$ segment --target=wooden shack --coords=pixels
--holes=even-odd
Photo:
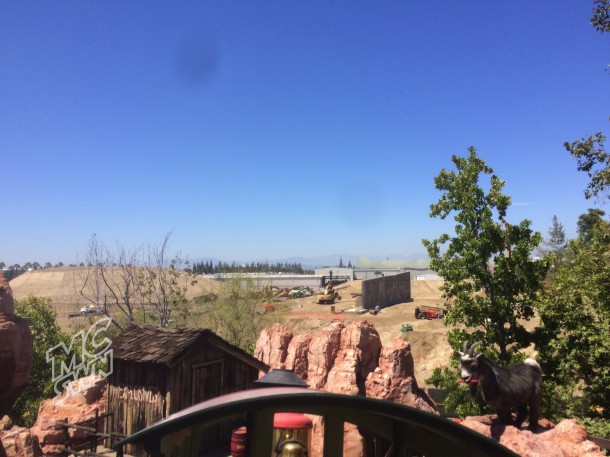
[[[228,343],[213,332],[205,329],[168,329],[147,325],[133,324],[114,340],[111,346],[113,353],[113,371],[108,380],[108,410],[111,414],[108,425],[112,432],[130,435],[176,412],[207,399],[252,387],[252,382],[258,379],[259,372],[267,372],[269,367],[237,347]],[[230,439],[230,431],[218,428],[208,433],[206,447],[210,447]],[[130,454],[143,455],[142,450],[130,449]]]

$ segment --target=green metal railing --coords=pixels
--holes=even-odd
[[[190,431],[228,421],[242,419],[247,426],[246,457],[271,456],[273,450],[272,435],[275,412],[296,412],[322,416],[324,420],[323,457],[343,456],[344,423],[350,423],[369,433],[391,443],[389,455],[396,457],[417,456],[483,456],[514,457],[518,455],[495,441],[447,419],[413,408],[391,402],[358,396],[341,395],[298,388],[266,388],[239,392],[212,399],[181,411],[117,443],[114,447],[120,454],[125,444],[143,444],[152,457],[172,457],[162,452],[162,440],[168,436],[181,437],[184,441],[179,453],[172,453],[181,457],[197,457],[197,447],[193,446]]]

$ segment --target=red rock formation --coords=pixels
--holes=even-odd
[[[66,420],[70,423],[80,422],[95,417],[96,408],[101,415],[106,411],[107,398],[105,394],[106,388],[106,380],[98,376],[91,375],[70,383],[70,389],[57,398],[45,400],[41,403],[37,420],[31,430],[33,435],[37,437],[38,441],[45,456],[56,456],[63,455],[60,450],[64,445],[65,438],[63,429],[55,427],[56,422]],[[69,428],[69,438],[75,442],[85,439],[85,431]]]
[[[344,325],[340,322],[334,322],[314,335],[311,341],[307,355],[307,362],[308,366],[307,379],[308,384],[311,389],[316,389],[325,390],[328,374],[332,368],[335,361],[336,356],[339,351],[341,339],[341,335]]]
[[[308,361],[307,356],[311,342],[314,336],[314,333],[311,332],[296,336],[290,341],[287,352],[286,358],[284,364],[284,368],[292,371],[304,380],[307,380],[308,370]]]
[[[433,401],[418,387],[413,374],[413,361],[409,345],[399,340],[384,352],[379,335],[372,324],[365,321],[351,323],[346,327],[340,322],[333,323],[319,332],[302,335],[293,338],[288,329],[277,324],[263,331],[256,346],[255,356],[274,368],[284,368],[293,370],[308,382],[309,388],[350,395],[364,395],[376,398],[390,399],[431,412],[435,411]],[[344,455],[358,457],[363,455],[363,440],[355,426],[347,423],[344,432]],[[312,416],[313,426],[313,437],[310,455],[314,457],[322,455],[323,427],[321,418]],[[287,351],[285,341],[289,341]]]
[[[376,398],[392,400],[429,411],[435,411],[433,403],[424,391],[418,388],[414,376],[412,356],[409,343],[397,339],[388,347],[382,348],[379,335],[372,324],[365,321],[351,323],[346,327],[340,322],[335,322],[318,332],[312,332],[294,337],[288,328],[276,323],[262,332],[256,346],[255,356],[273,368],[284,368],[293,370],[308,382],[309,388],[355,395],[364,395]]]
[[[3,373],[0,377],[0,417],[10,412],[15,402],[29,381],[33,356],[33,339],[27,321],[14,315],[14,305],[12,292],[8,283],[0,270],[0,373]]]
[[[423,390],[418,387],[414,374],[414,363],[409,343],[398,338],[382,348],[378,334],[372,325],[365,322],[351,323],[347,327],[337,322],[318,332],[293,337],[288,329],[277,324],[263,332],[257,344],[256,354],[273,368],[284,368],[293,370],[308,382],[310,388],[345,394],[360,395],[392,401],[432,412],[436,411],[434,403]],[[573,420],[562,421],[556,427],[541,419],[542,430],[535,434],[523,429],[495,424],[490,416],[465,419],[464,425],[496,440],[525,457],[600,457],[604,455],[595,444],[587,440],[587,432]],[[344,433],[344,455],[359,457],[363,455],[363,440],[354,426],[347,424]],[[309,456],[321,457],[323,424],[320,417],[313,417],[313,438]]]
[[[366,378],[366,394],[370,397],[391,401],[435,413],[437,408],[426,392],[418,387],[414,374],[414,365],[409,342],[397,338],[389,345],[382,348],[378,367]]]
[[[379,335],[371,323],[365,321],[354,323],[342,329],[340,337],[340,346],[333,364],[328,374],[325,389],[330,392],[352,395],[367,395],[365,387],[365,381],[368,375],[377,367],[381,346],[381,341]]]
[[[255,348],[254,356],[268,365],[273,369],[275,368],[280,369],[284,368],[283,364],[286,358],[288,346],[293,337],[293,335],[288,328],[277,323],[262,331]]]
[[[467,418],[461,424],[484,435],[493,438],[503,445],[524,457],[603,457],[604,454],[597,445],[588,440],[588,435],[585,429],[572,419],[562,421],[554,427],[549,421],[540,420],[541,430],[533,433],[526,429],[519,429],[515,427],[502,425],[497,422],[496,416],[480,416]]]
[[[21,427],[13,426],[7,415],[0,422],[0,457],[41,457],[41,451],[36,439],[31,433],[29,429]]]

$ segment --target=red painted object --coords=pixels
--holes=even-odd
[[[445,317],[446,311],[440,308],[428,308],[420,309],[418,306],[415,310],[415,315],[416,319],[425,319],[429,320],[434,319],[441,319]]]
[[[247,431],[245,426],[237,429],[233,430],[231,440],[230,448],[232,457],[241,457],[245,456],[245,451],[246,435]]]
[[[309,430],[313,428],[313,422],[306,416],[299,413],[276,413],[274,416],[274,429],[286,431],[287,430]],[[247,430],[246,426],[233,430],[231,440],[231,457],[241,457],[245,456],[245,449]]]
[[[304,415],[299,413],[276,413],[274,416],[274,428],[279,429],[311,429],[313,426],[311,419]]]

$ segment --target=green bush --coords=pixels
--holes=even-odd
[[[62,342],[69,346],[70,336],[61,330],[56,321],[57,314],[49,305],[50,299],[32,296],[15,301],[15,315],[27,319],[33,338],[33,361],[30,380],[26,388],[16,402],[9,416],[15,424],[26,427],[31,427],[36,420],[39,406],[43,399],[50,398],[55,395],[52,371],[52,367],[46,360],[46,351]]]

